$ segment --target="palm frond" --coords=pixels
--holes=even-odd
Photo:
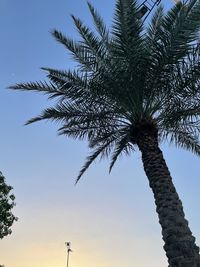
[[[69,99],[74,100],[78,99],[80,100],[81,98],[88,97],[88,76],[87,72],[85,73],[81,73],[75,70],[73,71],[69,71],[71,70],[65,71],[48,68],[41,68],[44,70],[48,73],[47,76],[52,83],[54,83],[57,88],[57,95],[56,93],[49,98],[52,98],[58,96],[62,97],[62,100]]]
[[[199,93],[200,79],[199,80],[200,72],[200,48],[198,44],[196,44],[189,50],[185,58],[182,60],[177,64],[176,65],[174,69],[174,74],[172,78],[174,82],[174,88],[173,93],[177,94],[180,96],[184,97],[189,96],[191,97],[196,95]]]
[[[83,70],[90,71],[92,71],[94,66],[95,57],[92,55],[90,50],[84,46],[77,42],[67,37],[62,33],[60,31],[54,30],[53,29],[52,34],[58,42],[64,45],[71,53],[74,59],[79,63]]]
[[[177,130],[171,134],[171,137],[170,142],[175,143],[176,146],[190,151],[194,153],[199,156],[200,156],[200,143],[198,137],[189,132],[186,132],[184,128],[183,130],[179,129],[181,130]]]
[[[9,86],[8,89],[17,90],[26,91],[30,91],[41,92],[47,94],[52,95],[56,93],[57,93],[57,88],[52,84],[54,83],[43,81],[38,81],[36,82],[20,83],[13,85]]]
[[[187,4],[185,8],[187,9],[187,13],[189,13],[193,7],[197,4],[198,4],[198,1],[200,0],[190,0]]]
[[[109,132],[113,133],[113,129],[112,122],[110,119],[104,119],[99,117],[99,115],[93,116],[89,114],[83,114],[79,113],[81,114],[72,117],[65,123],[63,125],[58,131],[60,136],[61,135],[65,135],[69,137],[73,137],[75,139],[77,138],[81,140],[86,139],[86,137],[89,142],[90,143],[94,143],[94,139],[95,141],[100,139],[100,137],[105,138],[107,132]],[[95,142],[94,146],[97,146],[99,142]],[[89,146],[92,147],[92,145]]]
[[[148,50],[149,48],[152,52],[156,52],[156,46],[154,49],[154,45],[159,46],[161,36],[162,32],[162,26],[164,14],[164,10],[162,5],[160,5],[155,12],[152,17],[151,22],[150,22],[146,31],[146,46]],[[152,57],[153,59],[153,54]]]
[[[84,25],[83,24],[81,20],[72,15],[75,25],[77,28],[83,40],[83,46],[87,48],[86,49],[90,51],[91,55],[93,55],[96,62],[99,63],[103,61],[105,57],[106,51],[104,45],[104,40],[101,42],[94,32],[92,32],[89,28]]]
[[[99,155],[105,153],[105,152],[111,145],[111,144],[114,140],[112,139],[108,141],[99,146],[86,158],[86,162],[85,163],[81,169],[77,178],[76,179],[75,185],[76,184],[77,184],[80,179],[85,172],[95,160]]]
[[[125,134],[125,136],[122,136],[121,139],[117,140],[115,143],[115,148],[113,152],[110,165],[109,170],[109,172],[111,172],[113,167],[115,164],[118,158],[122,153],[122,152],[126,152],[127,154],[128,150],[128,147],[130,150],[131,145],[129,143],[129,139],[130,139],[129,135]]]
[[[42,120],[46,120],[59,121],[65,121],[70,115],[66,110],[66,106],[62,104],[57,104],[56,107],[53,107],[45,109],[40,115],[31,119],[26,122],[26,125]],[[71,113],[71,117],[72,115]]]
[[[124,54],[129,61],[136,53],[140,47],[140,43],[141,44],[143,40],[141,35],[142,31],[142,25],[141,21],[138,17],[137,14],[138,12],[137,1],[133,0],[118,0],[116,4],[115,15],[113,25],[113,29],[112,33],[113,33],[114,46],[116,55],[120,56],[124,56]]]
[[[163,21],[163,32],[165,37],[162,40],[164,44],[165,50],[165,56],[170,64],[176,62],[181,58],[185,56],[191,43],[198,39],[198,32],[200,28],[200,1],[196,0],[188,9],[185,4],[178,3],[175,7],[171,9],[165,17]]]
[[[96,27],[97,32],[98,32],[101,37],[103,41],[107,43],[109,39],[109,32],[103,20],[99,14],[95,9],[90,2],[87,2],[88,4],[89,9]]]

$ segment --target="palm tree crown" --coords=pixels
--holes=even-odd
[[[200,128],[199,116],[200,112],[200,59],[199,54],[200,50],[199,41],[200,17],[200,0],[191,0],[186,6],[180,2],[165,14],[162,5],[157,9],[149,23],[143,24],[142,19],[138,17],[138,2],[134,0],[117,0],[112,28],[108,30],[99,14],[89,2],[88,4],[96,29],[95,33],[83,24],[81,20],[73,16],[73,20],[81,38],[78,42],[67,37],[57,30],[52,31],[53,36],[68,49],[79,65],[73,70],[64,71],[47,68],[42,68],[47,72],[48,82],[34,82],[19,84],[9,87],[14,89],[39,91],[49,95],[49,97],[57,99],[56,105],[45,110],[39,116],[28,121],[30,123],[45,119],[55,120],[60,122],[59,134],[81,139],[87,139],[92,152],[87,159],[77,178],[77,181],[96,158],[111,155],[110,171],[121,153],[130,153],[138,144],[138,139],[142,132],[147,131],[158,136],[160,142],[166,139],[178,146],[188,149],[200,156],[200,144],[198,139]]]

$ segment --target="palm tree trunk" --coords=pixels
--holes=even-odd
[[[195,244],[195,240],[190,229],[189,230],[188,222],[185,218],[183,207],[172,181],[172,179],[161,150],[158,145],[157,135],[143,134],[138,137],[137,144],[142,154],[142,158],[145,172],[148,178],[150,186],[153,192],[155,200],[156,208],[159,218],[159,222],[162,228],[162,234],[165,245],[164,246],[170,267],[200,267],[200,262],[199,247]]]

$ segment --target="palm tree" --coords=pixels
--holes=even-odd
[[[45,93],[52,99],[56,99],[53,106],[44,110],[39,116],[29,120],[27,124],[45,119],[60,122],[59,134],[69,137],[88,140],[91,153],[88,157],[77,178],[76,183],[97,157],[111,157],[110,171],[121,153],[129,154],[137,148],[141,151],[144,168],[151,188],[153,192],[164,242],[164,246],[170,267],[200,267],[199,247],[195,243],[195,239],[192,235],[185,217],[181,201],[173,184],[171,176],[159,145],[163,141],[167,140],[171,143],[200,155],[200,144],[198,139],[200,130],[200,63],[199,58],[200,0],[190,0],[186,5],[179,2],[166,13],[161,5],[156,11],[149,22],[144,24],[138,13],[138,0],[117,0],[112,28],[108,30],[101,17],[89,2],[88,6],[93,18],[96,30],[91,30],[78,18],[71,16],[81,37],[80,41],[74,41],[55,29],[52,33],[57,41],[64,45],[78,64],[73,70],[64,71],[44,67],[49,81],[22,83],[9,87],[12,89],[34,91]]]

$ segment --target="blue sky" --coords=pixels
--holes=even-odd
[[[142,168],[141,155],[137,153],[118,162],[112,173],[108,176],[108,162],[95,163],[84,176],[78,185],[74,186],[74,180],[87,154],[87,144],[57,136],[56,131],[57,125],[43,122],[24,127],[23,125],[26,120],[38,114],[42,109],[50,104],[44,96],[31,93],[11,91],[4,89],[15,82],[43,80],[45,76],[39,67],[54,67],[60,69],[67,69],[74,66],[66,50],[53,39],[49,32],[53,28],[59,29],[72,37],[77,37],[70,15],[74,14],[80,17],[90,26],[91,20],[85,0],[65,0],[53,1],[46,0],[24,1],[0,0],[1,49],[0,60],[0,114],[1,133],[0,146],[1,150],[0,159],[0,169],[7,178],[7,182],[13,186],[17,205],[14,213],[19,217],[19,221],[14,225],[12,235],[0,241],[0,263],[8,267],[65,267],[66,253],[64,241],[71,241],[73,250],[70,263],[72,267],[115,267],[125,265],[129,267],[158,267],[167,265],[162,246],[161,232],[156,213],[152,194]],[[199,158],[187,152],[163,145],[162,147],[176,186],[184,205],[186,214],[193,232],[200,245],[200,232],[199,197],[200,191],[199,168]],[[112,20],[115,0],[105,2],[98,0],[91,1],[100,12],[109,25]],[[166,10],[171,5],[173,1],[165,1]]]

